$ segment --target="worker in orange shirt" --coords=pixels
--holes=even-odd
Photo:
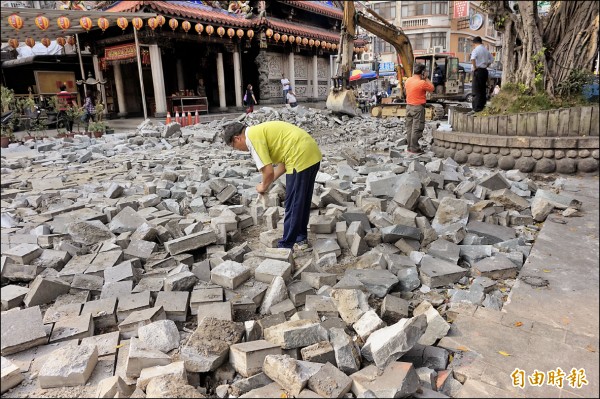
[[[426,92],[434,92],[434,86],[428,78],[426,68],[424,64],[416,64],[414,68],[414,72],[413,76],[407,79],[405,83],[406,97],[407,106],[406,111],[406,124],[405,122],[408,146],[408,152],[412,154],[419,154],[423,153],[419,144],[419,140],[422,136],[425,123],[425,114]]]

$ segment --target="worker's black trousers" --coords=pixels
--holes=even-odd
[[[488,70],[485,68],[477,68],[474,72],[472,84],[472,95],[473,93],[472,107],[473,111],[478,112],[483,110],[485,106],[487,99],[487,90]]]
[[[320,167],[320,161],[314,165],[300,172],[295,171],[291,174],[286,174],[286,194],[285,205],[284,228],[283,238],[278,242],[278,248],[293,248],[294,244],[307,239],[307,230],[314,186],[317,174]]]

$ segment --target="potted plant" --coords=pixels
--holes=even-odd
[[[97,138],[101,137],[105,132],[106,131],[106,127],[105,123],[101,121],[96,121],[98,122],[90,122],[88,126],[88,132]]]
[[[81,106],[73,105],[75,106],[67,107],[66,113],[66,117],[72,125],[73,124],[77,123],[77,131],[79,134],[79,130],[81,119],[84,113],[84,109],[83,106]]]
[[[10,123],[1,126],[0,135],[0,144],[1,148],[7,148],[10,142],[13,141],[14,137],[13,131],[12,127]]]
[[[13,110],[15,105],[14,103],[15,99],[13,90],[6,87],[2,85],[0,85],[0,99],[2,106],[2,113],[8,112],[12,108]]]

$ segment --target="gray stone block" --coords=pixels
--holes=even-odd
[[[98,350],[96,345],[66,345],[51,353],[48,359],[41,368],[38,375],[38,381],[41,388],[45,389],[59,387],[84,385],[90,377],[98,361]]]

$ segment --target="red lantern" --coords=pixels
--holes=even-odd
[[[103,32],[108,28],[109,24],[109,23],[108,19],[104,17],[100,17],[97,22],[98,26],[102,31]]]
[[[268,28],[270,29],[267,29],[265,33],[266,33],[266,35],[269,39],[273,36],[273,32],[274,33],[272,29]]]
[[[75,44],[75,37],[73,36],[68,36],[67,39],[67,44],[71,45],[69,46],[74,46]]]
[[[47,48],[51,45],[51,40],[47,37],[45,37],[41,39],[41,43]]]
[[[292,35],[291,34],[288,38],[288,41],[291,43],[289,44],[293,44],[295,40],[295,37]]]
[[[332,44],[328,42],[327,43],[326,45],[327,49],[331,49],[332,48]]]
[[[169,25],[174,32],[176,28],[177,28],[179,24],[177,20],[178,19],[172,18],[169,21]]]
[[[307,38],[303,38],[302,41],[302,45],[306,46],[308,43],[309,42]]]
[[[79,23],[80,21],[80,26],[84,29],[89,32],[89,31],[93,26],[92,20],[88,17],[81,17]]]
[[[246,33],[247,36],[251,41],[254,36],[254,31],[251,29],[249,29]]]
[[[221,26],[217,28],[217,33],[221,38],[225,34],[225,30],[224,27]]]
[[[56,40],[57,44],[61,46],[62,47],[64,47],[66,43],[66,39],[63,37],[60,37],[56,38]]]
[[[127,19],[128,18],[123,17],[119,17],[117,20],[117,26],[119,26],[123,31],[127,28],[129,23]]]
[[[17,49],[19,46],[19,41],[16,39],[12,38],[8,40],[8,42],[9,46],[13,48],[13,49]]]
[[[23,24],[23,20],[22,19],[19,15],[15,14],[13,14],[8,17],[8,22],[11,27],[18,31],[18,30],[22,28]]]
[[[182,24],[182,28],[185,32],[186,33],[191,29],[191,25],[190,22],[187,21],[183,21]]]
[[[31,37],[27,37],[25,41],[25,44],[30,47],[33,48],[35,44],[35,40]]]
[[[314,43],[314,44],[317,48],[319,47],[321,43],[320,40],[316,40]]]
[[[279,33],[275,33],[273,37],[277,43],[280,40],[281,36]]]
[[[242,29],[238,29],[236,32],[237,37],[240,39],[244,36],[244,31]]]
[[[66,16],[62,16],[57,19],[57,24],[60,29],[64,32],[65,31],[69,28],[71,24],[69,18],[65,17]]]
[[[135,29],[139,31],[143,26],[143,21],[141,18],[137,17],[134,17],[132,21],[132,25],[133,25]]]
[[[162,27],[166,21],[165,17],[161,15],[158,15],[155,17],[159,27]]]
[[[309,46],[311,47],[315,45],[315,41],[314,39],[310,39],[308,42]]]
[[[156,18],[149,18],[147,22],[148,25],[151,29],[153,32],[158,26],[158,22],[157,24]]]
[[[228,28],[227,30],[227,34],[230,39],[235,35],[235,30],[232,28]]]
[[[37,27],[43,31],[45,31],[49,26],[49,20],[47,17],[43,16],[37,16],[35,19],[35,23]]]
[[[211,25],[210,25],[206,27],[206,32],[210,37],[214,32],[214,27]]]
[[[200,23],[196,23],[195,26],[195,31],[200,35],[204,30],[204,26]]]
[[[287,42],[288,38],[288,36],[289,35],[285,34],[281,36],[281,40],[283,43]]]

